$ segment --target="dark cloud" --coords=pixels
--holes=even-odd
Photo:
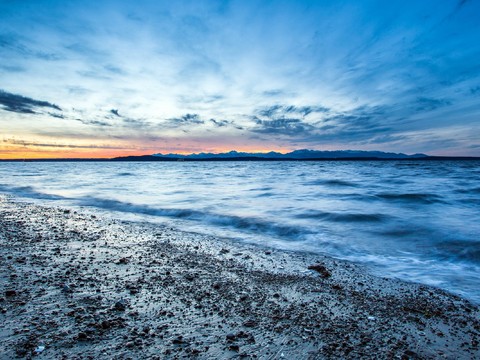
[[[354,141],[365,140],[369,140],[375,138],[378,134],[391,131],[387,124],[392,120],[388,118],[388,108],[379,106],[371,107],[363,106],[351,110],[351,111],[335,114],[324,118],[315,124],[317,130],[312,132],[310,137],[305,138],[309,141],[328,140]]]
[[[204,122],[200,117],[198,114],[192,114],[188,113],[180,117],[172,118],[168,119],[171,125],[176,126],[195,125],[204,124]]]
[[[224,120],[218,120],[211,118],[210,121],[212,123],[216,126],[219,127],[224,127],[231,126],[239,130],[243,130],[243,127],[240,126],[236,124],[235,123],[234,121]]]
[[[312,113],[324,113],[329,111],[329,109],[321,106],[310,106],[278,105],[274,105],[269,107],[260,109],[257,115],[270,118],[280,118],[289,115],[295,114],[304,117]]]
[[[309,135],[317,129],[313,124],[305,121],[305,117],[313,113],[328,113],[330,109],[320,106],[305,106],[283,105],[274,105],[272,106],[259,109],[252,117],[256,125],[252,130],[253,132],[265,134],[269,134],[284,135],[292,137]]]
[[[265,134],[275,134],[280,135],[295,136],[304,135],[313,130],[314,130],[314,126],[306,123],[299,119],[291,118],[285,118],[270,120],[262,120],[256,117],[255,121],[257,126],[251,130],[254,132]]]
[[[257,116],[251,116],[256,125],[250,129],[253,133],[261,134],[265,136],[272,135],[281,135],[287,137],[289,142],[308,143],[308,144],[333,141],[365,143],[385,143],[391,141],[398,141],[403,138],[397,136],[383,136],[392,131],[390,124],[401,120],[390,116],[388,107],[377,106],[373,107],[363,106],[345,112],[335,113],[331,110],[321,107],[299,107],[273,106],[259,112]],[[322,112],[318,119],[306,121],[303,117],[289,117],[284,115],[290,113],[297,114],[309,114],[314,112]],[[264,118],[260,118],[263,114]]]
[[[216,126],[219,127],[223,127],[227,126],[232,122],[230,122],[227,120],[216,120],[212,118],[212,119],[209,120]]]
[[[57,114],[49,112],[48,115],[50,115],[52,117],[62,119],[66,118],[63,116],[65,115],[59,114]]]
[[[56,110],[61,111],[60,107],[54,104],[44,101],[37,100],[27,97],[15,94],[10,93],[0,90],[0,104],[3,108],[5,110],[13,112],[28,114],[36,114],[35,108],[51,108]]]
[[[83,124],[88,125],[92,125],[100,127],[110,127],[113,125],[109,123],[104,121],[96,120],[86,120],[78,118],[75,119],[75,120],[80,122]]]
[[[124,147],[113,146],[109,145],[84,145],[66,144],[46,143],[30,141],[21,140],[13,139],[4,139],[3,142],[10,145],[31,146],[40,147],[61,148],[65,148],[88,149],[123,149]]]

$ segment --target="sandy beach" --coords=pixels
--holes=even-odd
[[[7,196],[0,196],[0,271],[1,275],[0,314],[0,358],[5,359],[35,357],[41,359],[162,359],[188,358],[211,359],[237,358],[284,359],[480,359],[480,306],[459,297],[428,286],[372,276],[360,266],[320,255],[275,250],[178,230],[153,224],[129,222],[100,216],[89,209],[78,210],[35,205]]]

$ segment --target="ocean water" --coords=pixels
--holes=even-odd
[[[312,251],[365,264],[373,273],[433,285],[461,295],[480,303],[480,161],[433,161],[405,160],[398,161],[247,162],[44,162],[0,163],[0,191],[39,202],[78,207],[89,207],[119,217],[156,222],[186,230],[216,235],[296,251]]]

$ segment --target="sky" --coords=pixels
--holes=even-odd
[[[339,150],[346,149],[453,155],[480,156],[480,0],[371,1],[367,0],[268,1],[256,0],[223,1],[139,0],[134,1],[0,0],[0,158],[81,157],[106,157],[160,153],[222,152],[232,150],[258,152],[275,151],[286,152],[297,149]]]

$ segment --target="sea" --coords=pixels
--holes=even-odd
[[[0,191],[37,203],[90,209],[122,219],[151,222],[177,228],[291,251],[320,253],[362,264],[372,273],[435,286],[467,298],[476,303],[480,303],[480,161],[467,161],[390,160],[386,161],[308,161],[144,162],[0,162]]]

